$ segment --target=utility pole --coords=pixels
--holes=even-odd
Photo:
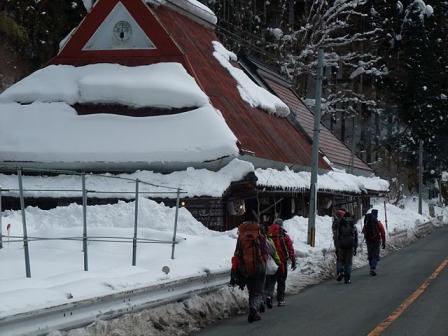
[[[349,170],[350,174],[353,174],[354,168],[354,162],[355,144],[355,118],[353,113],[352,116],[352,142],[351,147],[350,164],[350,168]]]
[[[422,199],[423,179],[423,140],[420,139],[419,142],[419,198],[418,211],[421,216],[422,213]]]
[[[311,174],[310,197],[309,208],[308,225],[307,244],[313,247],[315,246],[315,223],[317,203],[317,178],[318,162],[319,142],[320,128],[321,106],[322,85],[323,73],[323,67],[324,51],[320,48],[318,51],[318,62],[317,66],[316,89],[314,119],[314,123],[313,144]]]

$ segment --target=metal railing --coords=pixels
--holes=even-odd
[[[30,260],[29,243],[36,240],[60,239],[61,240],[82,240],[83,246],[84,271],[88,271],[88,241],[112,242],[111,237],[88,237],[87,204],[88,194],[100,193],[121,194],[130,192],[116,191],[102,191],[88,190],[86,187],[86,172],[78,172],[55,170],[45,170],[45,172],[50,172],[60,174],[66,174],[77,175],[81,177],[81,189],[77,190],[26,189],[23,187],[22,168],[17,168],[18,189],[5,189],[0,186],[0,249],[3,248],[3,242],[2,221],[2,192],[19,192],[20,204],[22,219],[23,236],[14,236],[12,241],[8,231],[8,241],[10,242],[23,242],[26,277],[31,278],[31,269]],[[137,179],[98,174],[88,174],[91,176],[126,180],[135,183],[135,201],[133,238],[121,237],[114,237],[122,240],[114,240],[114,242],[132,242],[132,265],[136,267],[137,253],[137,243],[153,243],[172,244],[171,254],[171,258],[174,259],[175,253],[175,246],[178,242],[176,237],[180,194],[185,192],[178,188],[157,185]],[[82,237],[62,237],[56,238],[34,237],[28,237],[27,230],[25,203],[25,194],[32,191],[59,192],[78,192],[82,194],[83,218],[83,230]],[[144,194],[153,194],[176,194],[176,203],[173,236],[171,241],[153,240],[144,239],[138,237],[138,221],[139,197]],[[174,191],[161,192],[159,191],[155,192],[139,191],[139,184],[144,184],[160,188],[172,189]],[[30,171],[40,171],[42,170],[26,169]]]

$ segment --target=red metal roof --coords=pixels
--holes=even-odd
[[[314,114],[296,95],[292,90],[266,77],[263,77],[266,81],[275,92],[292,110],[297,116],[300,123],[311,137],[313,136],[314,122]],[[329,130],[326,126],[321,123],[320,130],[319,148],[332,162],[342,166],[349,167],[351,163],[351,152],[349,148]],[[353,167],[369,172],[373,172],[370,167],[355,155],[353,162]],[[260,72],[262,76],[264,74]]]
[[[285,165],[295,168],[311,167],[312,145],[294,126],[287,118],[281,118],[251,106],[241,98],[236,81],[225,68],[221,66],[213,54],[214,50],[212,42],[219,41],[212,26],[203,24],[165,6],[144,10],[135,4],[141,1],[120,0],[152,41],[157,41],[158,52],[144,50],[122,50],[88,51],[81,49],[98,27],[118,0],[99,0],[83,21],[62,51],[49,64],[70,64],[76,66],[95,63],[116,63],[129,66],[144,65],[162,62],[180,62],[195,79],[199,85],[210,98],[212,105],[221,112],[228,125],[240,142],[243,153],[254,153],[254,158],[257,166],[270,165],[281,169]],[[330,166],[319,156],[319,168],[329,170]]]

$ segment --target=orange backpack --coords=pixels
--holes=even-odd
[[[251,277],[265,274],[266,264],[265,256],[266,252],[265,239],[260,233],[260,227],[258,223],[252,222],[243,222],[238,228],[238,237],[235,255],[239,255],[239,269],[243,276],[247,277]]]

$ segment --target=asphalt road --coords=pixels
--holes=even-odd
[[[374,277],[369,275],[369,268],[365,267],[355,270],[352,275],[352,284],[347,285],[332,279],[304,290],[297,295],[287,296],[287,305],[283,307],[276,306],[262,314],[261,322],[247,323],[247,314],[225,320],[194,335],[199,336],[272,336],[276,335],[339,336],[362,336],[366,335],[399,336],[448,336],[448,225],[418,240],[411,245],[391,253],[380,261],[377,269],[378,275]]]

